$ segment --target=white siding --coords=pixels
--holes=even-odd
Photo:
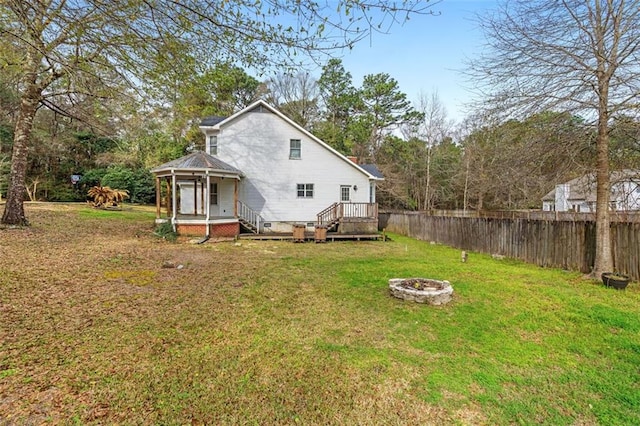
[[[271,112],[247,112],[224,126],[218,135],[218,150],[217,157],[242,171],[245,176],[239,184],[239,199],[256,211],[268,222],[315,222],[316,214],[333,203],[340,201],[340,185],[351,185],[351,202],[369,202],[371,189],[368,176],[350,163],[349,160],[341,158],[299,130]],[[314,196],[310,199],[297,197],[296,184],[314,184]],[[290,139],[301,139],[301,159],[289,159]],[[359,189],[353,190],[354,184]]]
[[[581,200],[573,200],[569,202],[569,206],[568,210],[563,210],[566,211],[570,211],[582,213],[588,213],[592,212],[591,207],[588,202]]]
[[[218,188],[219,194],[218,198],[219,204],[219,210],[218,214],[223,217],[230,216],[234,216],[234,179],[221,179]]]
[[[611,201],[615,201],[617,210],[621,210],[625,211],[632,210],[640,210],[640,187],[636,182],[630,181],[626,181],[614,185],[612,192]]]
[[[569,210],[569,203],[568,201],[570,193],[570,184],[560,184],[556,185],[555,196],[555,206],[556,210],[561,212]]]
[[[232,217],[234,214],[234,179],[216,177],[211,179],[211,183],[217,183],[218,195],[218,205],[210,205],[210,213],[211,217]]]

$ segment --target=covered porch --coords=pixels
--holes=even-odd
[[[238,199],[238,184],[243,175],[241,171],[202,151],[198,151],[161,165],[151,170],[155,177],[156,197],[156,223],[168,222],[172,224],[174,231],[182,235],[203,235],[207,237],[233,237],[240,233],[239,207],[243,205]]]

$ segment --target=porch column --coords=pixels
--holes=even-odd
[[[176,184],[176,177],[174,173],[172,173],[172,180],[171,184],[172,188],[171,192],[172,196],[172,222],[174,230],[174,232],[176,231],[176,227],[177,209],[177,202],[176,189],[177,191]]]
[[[205,213],[206,217],[207,227],[209,226],[210,215],[211,199],[210,193],[211,183],[211,178],[208,172],[206,174],[206,191],[205,189],[206,198],[205,196],[206,202]]]
[[[165,177],[164,181],[165,185],[166,195],[166,201],[165,205],[166,211],[166,215],[167,217],[171,217],[171,203],[172,197],[171,188],[169,180]]]
[[[194,195],[193,193],[194,199],[194,215],[195,217],[198,213],[198,193],[197,189],[198,185],[198,179],[194,179]]]
[[[156,199],[156,219],[159,219],[161,216],[161,202],[160,179],[157,175],[155,178]]]
[[[203,180],[201,177],[199,180],[201,184],[201,189],[200,193],[201,199],[201,213],[206,215],[205,195],[205,190],[204,186],[206,182],[206,180]]]
[[[238,216],[238,179],[234,179],[234,217],[237,218]]]

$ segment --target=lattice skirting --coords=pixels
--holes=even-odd
[[[210,225],[210,237],[234,237],[240,234],[240,226],[238,222],[234,223],[212,224]],[[204,236],[206,232],[206,224],[180,224],[176,226],[178,234],[186,236]]]

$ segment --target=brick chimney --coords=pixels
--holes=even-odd
[[[354,156],[347,156],[347,158],[353,162],[353,163],[358,164],[358,157]]]

